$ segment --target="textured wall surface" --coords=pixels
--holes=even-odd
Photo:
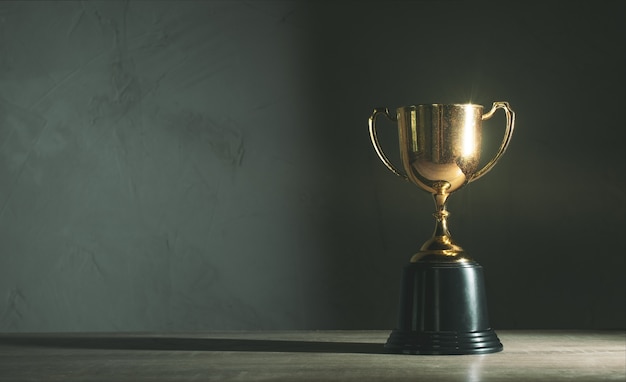
[[[507,154],[491,173],[450,197],[450,227],[457,240],[485,267],[491,321],[496,328],[623,328],[625,320],[624,245],[625,220],[624,47],[623,5],[619,1],[569,6],[566,13],[555,3],[493,7],[453,2],[159,1],[5,2],[0,2],[0,331],[263,329],[370,329],[394,327],[401,268],[431,233],[433,204],[427,194],[391,175],[377,159],[367,137],[367,119],[373,107],[436,102],[472,102],[489,106],[493,101],[508,100],[518,115],[517,129]],[[501,114],[485,127],[487,150],[500,140],[505,118]],[[393,161],[397,159],[395,129],[381,130],[381,140]]]

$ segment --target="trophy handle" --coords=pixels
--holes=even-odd
[[[391,114],[387,108],[375,108],[369,119],[369,133],[372,144],[379,158],[388,169],[396,175],[404,179],[404,180],[408,180],[407,176],[399,172],[386,156],[382,150],[377,137],[376,126],[376,118],[381,114],[386,116],[390,121],[395,122],[397,121],[397,118]]]
[[[491,170],[505,152],[510,142],[514,130],[515,118],[515,114],[507,102],[494,102],[491,110],[485,114],[482,115],[482,120],[488,120],[493,116],[497,109],[503,109],[506,115],[506,120],[507,120],[504,138],[496,155],[481,169],[474,174],[469,181],[470,182],[478,179]]]

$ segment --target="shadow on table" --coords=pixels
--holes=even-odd
[[[8,345],[26,347],[38,347],[76,349],[141,350],[168,351],[201,351],[264,352],[296,352],[329,353],[380,354],[386,354],[383,344],[375,343],[327,342],[288,340],[249,339],[207,338],[149,337],[117,336],[113,337],[60,335],[56,336],[49,335],[37,336],[33,335],[23,336],[4,335],[0,337],[0,345]]]

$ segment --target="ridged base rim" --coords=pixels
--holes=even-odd
[[[411,332],[396,330],[392,331],[385,345],[385,348],[388,353],[423,355],[451,355],[474,354],[483,354],[499,352],[503,350],[503,346],[492,328],[487,330],[472,332]]]

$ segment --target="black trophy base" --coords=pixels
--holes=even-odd
[[[451,332],[417,332],[393,330],[385,345],[386,351],[390,353],[410,354],[419,355],[451,355],[474,354],[485,354],[503,351],[503,347],[496,334],[492,329],[482,331],[461,333]]]
[[[430,261],[411,263],[403,268],[399,317],[398,326],[390,335],[385,346],[387,353],[444,355],[496,353],[503,350],[503,346],[489,323],[482,267],[473,260],[458,262],[436,262]]]

